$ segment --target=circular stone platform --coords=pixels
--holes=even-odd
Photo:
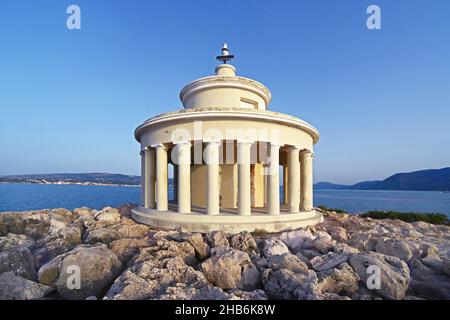
[[[182,214],[171,210],[163,212],[141,207],[138,207],[132,210],[132,218],[137,222],[156,227],[171,229],[180,229],[187,232],[201,232],[206,233],[217,230],[221,230],[228,233],[235,234],[243,231],[254,232],[265,232],[269,233],[278,232],[283,230],[296,229],[319,223],[323,221],[323,214],[315,210],[305,211],[298,213],[284,213],[277,215],[268,215],[264,213],[254,213],[248,216],[242,216],[232,213],[221,212],[221,214],[213,216],[195,212],[187,214]]]

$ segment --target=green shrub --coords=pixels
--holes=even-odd
[[[406,222],[410,222],[421,221],[433,224],[448,225],[450,224],[447,216],[443,214],[437,213],[428,213],[408,212],[386,211],[379,211],[373,210],[375,211],[369,211],[361,215],[361,217],[366,217],[376,219],[391,219],[395,220],[396,219],[401,220]]]
[[[337,213],[346,213],[348,212],[342,209],[333,208],[329,208],[323,205],[319,205],[318,208],[325,211],[333,211]]]

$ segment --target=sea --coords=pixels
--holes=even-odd
[[[51,208],[66,208],[71,210],[80,207],[87,207],[98,209],[108,206],[116,207],[128,203],[138,204],[140,200],[140,188],[127,186],[96,186],[74,185],[16,184],[0,184],[0,212],[22,211],[37,210]],[[450,193],[427,191],[388,191],[342,190],[314,190],[314,206],[324,205],[329,208],[339,208],[351,213],[360,213],[372,210],[392,210],[406,212],[442,213],[450,217]],[[173,199],[173,189],[169,187],[169,199]]]

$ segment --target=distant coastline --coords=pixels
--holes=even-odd
[[[42,185],[72,185],[93,186],[102,186],[133,187],[141,187],[141,185],[139,184],[118,184],[108,183],[88,182],[66,181],[51,181],[39,180],[36,180],[32,181],[0,181],[0,184],[30,184],[37,185],[35,184]]]

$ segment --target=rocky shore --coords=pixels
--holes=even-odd
[[[73,210],[57,209],[28,212],[0,213],[0,299],[277,299],[327,300],[414,299],[450,299],[450,227],[433,225],[422,222],[407,223],[397,220],[377,220],[325,211],[325,222],[314,227],[275,234],[257,234],[243,233],[231,235],[219,231],[206,234],[159,230],[135,223],[130,217],[131,205],[118,208],[105,208],[99,211],[83,208]],[[380,275],[375,289],[369,290],[367,284],[373,280],[369,266],[375,266]]]

